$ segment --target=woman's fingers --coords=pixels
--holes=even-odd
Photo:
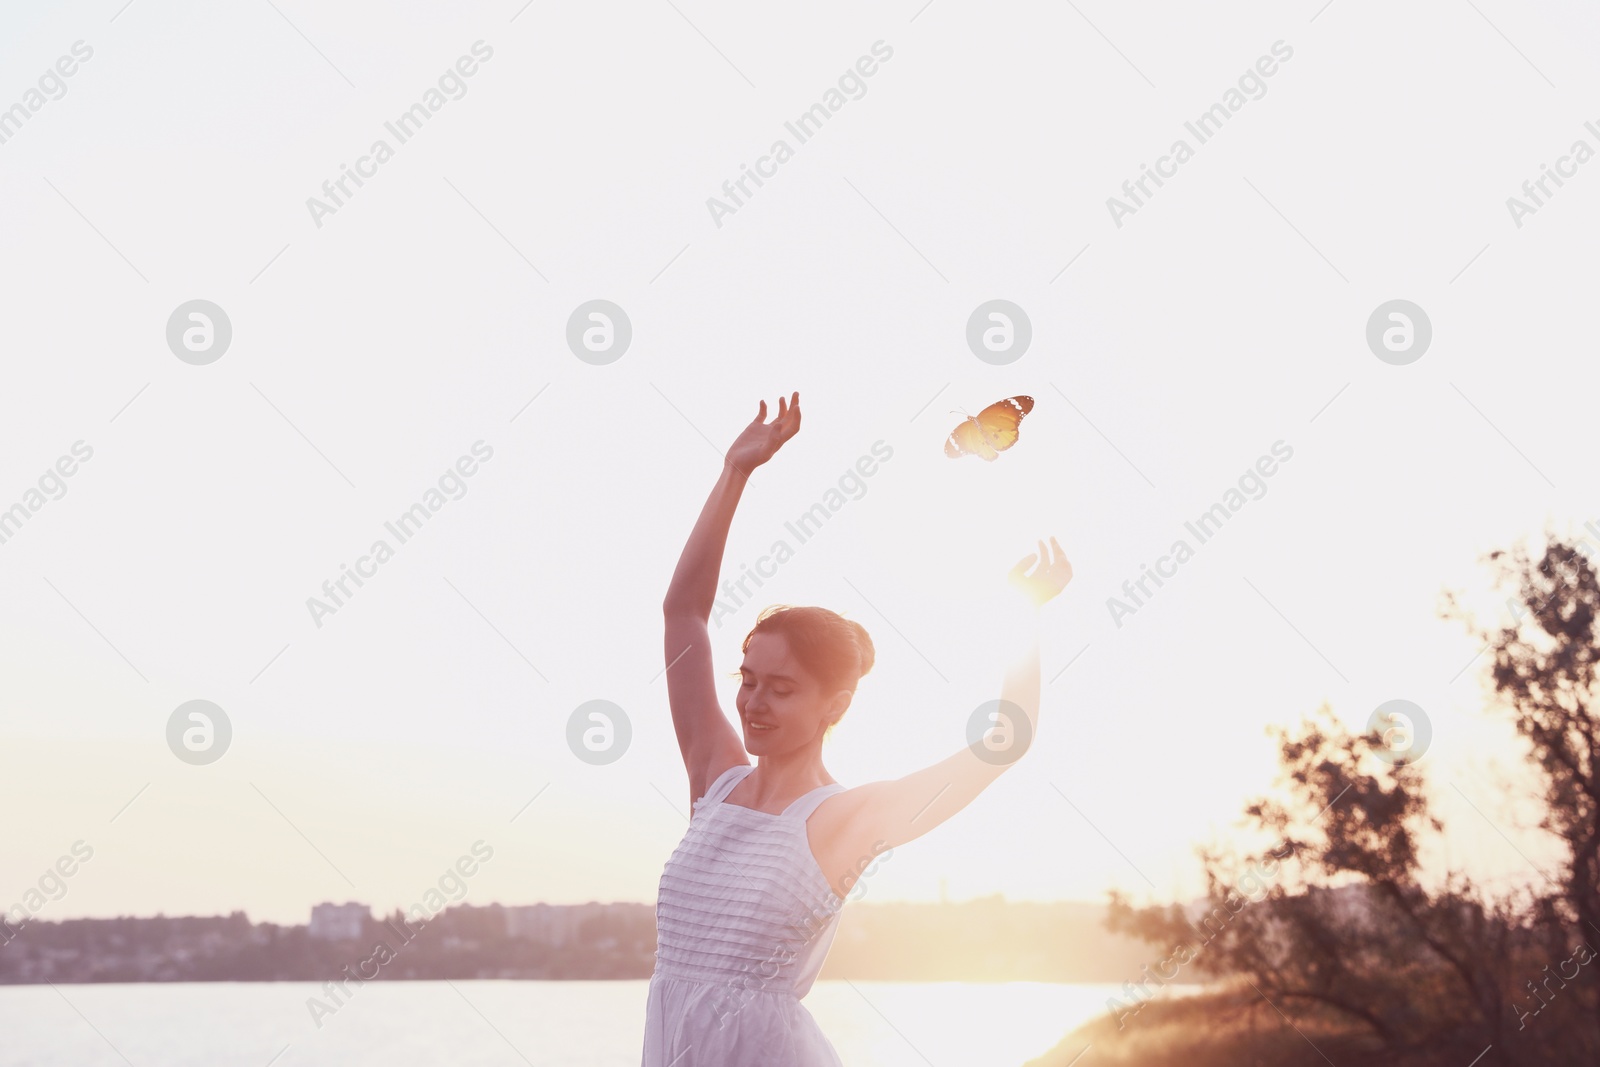
[[[774,422],[798,422],[799,414],[799,400],[798,391],[794,391],[789,398],[780,396]],[[764,398],[760,400],[759,411],[756,422],[763,424],[766,420],[767,405]]]
[[[794,391],[789,398],[779,397],[779,412],[772,425],[779,444],[794,436],[800,426],[800,416],[798,391]]]
[[[1037,539],[1038,552],[1027,555],[1012,568],[1008,578],[1035,598],[1039,604],[1056,596],[1071,578],[1071,567],[1058,540],[1051,535],[1048,547],[1044,539]],[[1040,564],[1032,574],[1026,573],[1036,561]]]

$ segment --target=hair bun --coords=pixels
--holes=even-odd
[[[760,633],[771,633],[785,637],[797,662],[828,690],[847,689],[853,692],[859,677],[869,672],[875,662],[875,647],[865,627],[826,608],[775,603],[763,609],[741,645],[741,651],[748,651],[751,640]]]
[[[846,620],[851,629],[860,660],[860,674],[865,675],[871,670],[875,662],[875,647],[867,631],[862,624],[853,620]]]

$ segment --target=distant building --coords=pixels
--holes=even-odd
[[[311,938],[329,940],[355,940],[361,937],[364,925],[370,918],[370,906],[352,902],[342,904],[324,903],[313,906],[308,933]]]

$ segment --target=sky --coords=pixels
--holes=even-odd
[[[464,904],[653,900],[662,865],[685,830],[689,796],[665,697],[659,602],[728,446],[764,400],[800,391],[803,429],[747,487],[728,540],[725,576],[756,561],[876,446],[891,454],[713,635],[724,706],[731,714],[740,640],[764,603],[821,603],[868,627],[879,657],[823,754],[846,786],[901,776],[958,751],[971,710],[995,696],[1016,645],[987,612],[1013,563],[1054,534],[1076,577],[1041,614],[1043,702],[1035,747],[966,810],[880,865],[866,900],[1186,898],[1202,891],[1195,845],[1231,839],[1244,803],[1274,786],[1273,728],[1328,706],[1354,730],[1392,698],[1423,707],[1433,735],[1421,765],[1448,833],[1437,856],[1501,887],[1526,884],[1551,849],[1534,828],[1516,738],[1488,704],[1477,643],[1438,612],[1445,589],[1501,621],[1484,553],[1600,522],[1591,407],[1600,372],[1586,354],[1600,177],[1568,156],[1587,130],[1593,13],[1454,4],[1002,5],[829,3],[778,11],[728,3],[240,5],[111,0],[68,7],[7,5],[0,45],[0,107],[28,110],[0,146],[6,389],[0,391],[0,508],[29,511],[0,545],[0,908],[19,902],[79,841],[93,851],[35,917],[230,913],[294,924],[322,900],[408,908],[479,841],[489,848]],[[992,463],[942,452],[964,415],[1019,393],[1035,398],[1016,445]],[[620,758],[595,766],[567,746],[569,717],[592,699],[622,707],[632,735]],[[175,709],[195,699],[223,708],[232,736],[214,762],[186,763],[167,742]],[[968,345],[969,321],[998,299],[1023,310],[1032,339],[996,357]],[[569,346],[569,321],[598,299],[624,311],[632,337],[600,356]],[[1395,300],[1426,316],[1432,340],[1383,360],[1367,338]],[[1195,551],[1131,614],[1110,603],[1186,536]],[[1185,526],[1238,488],[1249,494],[1214,538],[1198,545]],[[1506,202],[1558,164],[1570,175],[1530,212]],[[403,543],[387,529],[433,489],[437,508]],[[369,575],[330,611],[323,587],[359,564]],[[403,140],[387,127],[433,91],[434,110]],[[802,142],[787,126],[820,102],[830,116]],[[1219,103],[1229,117],[1203,141],[1186,127]],[[184,347],[194,300],[214,329]],[[769,175],[733,199],[723,190],[749,168]]]

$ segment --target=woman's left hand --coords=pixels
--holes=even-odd
[[[1038,552],[1030,554],[1017,563],[1009,572],[1008,579],[1012,585],[1022,591],[1036,607],[1041,606],[1061,592],[1073,577],[1073,569],[1056,539],[1052,535],[1049,549],[1041,539]],[[1040,565],[1030,574],[1026,573],[1029,567],[1034,565],[1037,560]]]

